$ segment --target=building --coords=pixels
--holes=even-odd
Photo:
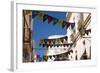
[[[23,10],[23,62],[32,62],[34,58],[33,59],[34,55],[33,53],[34,51],[33,46],[34,48],[33,44],[32,35],[32,11],[30,10]]]
[[[47,60],[48,61],[60,61],[58,60],[62,61],[67,60],[67,61],[72,60],[86,60],[91,59],[91,24],[90,26],[91,18],[91,14],[89,13],[77,13],[67,12],[69,13],[65,16],[67,16],[67,20],[65,21],[70,22],[75,22],[75,27],[72,29],[70,25],[69,28],[67,30],[67,34],[63,35],[52,35],[48,37],[48,39],[52,39],[61,38],[65,36],[69,37],[68,38],[67,42],[64,38],[65,43],[64,41],[63,43],[61,42],[57,43],[57,42],[54,44],[66,44],[65,46],[61,46],[57,47],[57,45],[54,46],[53,45],[51,49],[50,45],[47,49],[46,56],[48,57]]]

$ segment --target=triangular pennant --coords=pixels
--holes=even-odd
[[[87,53],[86,50],[86,48],[82,56],[81,55],[81,59],[88,59]]]
[[[50,45],[50,47],[51,49],[53,45]]]
[[[48,24],[50,24],[52,22],[53,18],[54,17],[48,16]]]
[[[57,56],[53,55],[54,58]]]
[[[48,56],[45,56],[46,62],[48,60]]]
[[[45,22],[47,20],[48,16],[49,15],[44,14],[43,18],[43,22]]]
[[[37,15],[38,19],[43,19],[44,13],[43,12],[39,12]]]
[[[56,56],[59,60],[59,55],[57,55]]]
[[[56,39],[52,39],[53,44],[55,44]]]
[[[49,44],[51,44],[51,39],[48,39]]]
[[[71,25],[71,29],[74,29],[75,25],[75,23],[70,23]]]
[[[40,39],[40,42],[38,43],[42,44],[44,42],[43,39]]]
[[[66,22],[66,27],[67,29],[70,25],[70,23],[68,22]]]
[[[42,39],[40,43],[43,44],[45,44],[46,43],[45,39]]]
[[[91,33],[91,29],[86,30],[90,33]]]
[[[55,45],[58,47],[59,47],[59,44]]]
[[[66,44],[63,44],[64,48]]]
[[[63,21],[64,20],[58,20],[57,25],[60,26],[62,25]]]
[[[86,31],[87,36],[88,34],[88,32]]]
[[[66,42],[68,39],[67,35],[65,38]]]
[[[43,45],[44,48],[45,46],[45,44],[41,44]]]
[[[46,61],[45,56],[43,56],[42,59],[44,61]]]
[[[69,47],[69,44],[66,44],[67,47]]]
[[[60,39],[60,40],[63,44],[63,40],[65,39],[61,38]]]
[[[60,43],[60,38],[57,38],[56,41],[58,43]]]
[[[52,56],[49,56],[50,59],[52,59]]]
[[[65,20],[64,22],[63,20],[62,27],[63,28],[64,28],[66,24]]]
[[[37,58],[39,58],[41,56],[37,54]]]
[[[66,25],[62,24],[62,28],[66,27],[64,26]]]
[[[67,53],[70,54],[69,50]]]
[[[90,34],[91,33],[91,29],[89,29]]]
[[[45,44],[47,44],[47,39],[44,39]]]
[[[35,18],[37,16],[38,12],[39,11],[33,11],[32,14],[32,18]]]
[[[50,47],[49,46],[49,44],[46,44],[46,48]]]
[[[58,20],[57,18],[53,18],[53,25],[57,24]]]
[[[61,47],[64,45],[60,44],[60,48]]]

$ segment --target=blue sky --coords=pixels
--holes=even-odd
[[[36,54],[40,55],[41,57],[45,54],[46,48],[42,47],[39,46],[39,40],[42,38],[46,39],[47,38],[49,37],[47,36],[54,35],[63,35],[67,33],[66,30],[66,28],[63,28],[59,26],[55,25],[54,26],[52,21],[49,25],[48,22],[48,21],[47,19],[44,23],[43,20],[44,19],[38,19],[36,16],[33,21],[33,39],[35,42],[35,50]],[[59,19],[66,20],[66,12],[60,12],[48,11],[44,11],[44,13],[57,18]],[[32,16],[34,13],[34,11],[32,11]]]

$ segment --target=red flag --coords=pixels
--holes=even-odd
[[[53,19],[53,17],[49,16],[48,17],[48,24],[50,24]]]
[[[49,44],[51,44],[51,39],[48,39]]]
[[[66,27],[67,29],[70,25],[70,23],[68,22],[66,22]]]

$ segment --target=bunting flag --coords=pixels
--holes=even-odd
[[[39,43],[40,45],[45,44],[52,44],[53,42],[53,44],[62,42],[63,44],[64,38],[67,42],[68,38],[67,36],[63,37],[54,39],[40,39]]]
[[[91,33],[91,29],[87,29],[89,30],[85,30],[85,32],[88,36],[89,33]]]
[[[63,20],[62,27],[63,28],[66,26],[66,22],[64,21]]]
[[[61,45],[57,44],[55,45],[58,47]]]
[[[48,15],[45,14],[43,17],[43,22],[45,22],[47,20],[48,16]]]
[[[67,43],[68,37],[66,35],[65,37],[53,39],[43,39],[41,43],[41,40],[39,44],[41,45],[40,46],[48,48],[50,45],[50,48],[57,46],[57,47],[61,46],[65,46],[63,47],[68,46],[66,47],[72,46],[72,43]],[[63,43],[64,39],[65,39],[67,44],[63,44],[60,43],[62,42]],[[45,43],[44,44],[44,42],[45,42]]]
[[[43,19],[43,23],[44,22],[48,19],[48,24],[50,24],[53,20],[53,25],[56,25],[57,23],[57,25],[62,27],[63,28],[66,26],[67,29],[71,24],[72,30],[74,28],[75,24],[76,23],[70,23],[60,19],[58,19],[49,15],[48,15],[41,11],[34,11],[32,15],[32,19],[33,18],[37,16],[37,18],[42,19]]]
[[[37,61],[41,62],[42,61],[42,57],[41,59],[40,55],[37,54],[36,57],[37,57]]]
[[[53,17],[49,16],[48,17],[48,24],[50,24],[53,19]]]
[[[75,25],[75,23],[70,23],[71,25],[71,29],[74,29]]]
[[[54,58],[57,56],[53,55]]]
[[[53,45],[49,45],[50,47],[51,49]]]
[[[49,56],[50,59],[52,59],[52,56]]]
[[[46,62],[48,60],[48,56],[45,56]]]
[[[58,26],[62,26],[63,21],[62,20],[58,20],[57,24]]]
[[[85,33],[88,35],[88,32]]]
[[[39,58],[41,56],[37,54],[37,58]]]
[[[43,19],[44,13],[42,12],[38,12],[37,17],[39,19]]]
[[[55,44],[56,39],[52,39],[53,44]]]
[[[43,47],[45,47],[45,44],[43,44]]]
[[[48,39],[49,44],[51,44],[52,40],[50,39]]]
[[[65,44],[65,46],[69,47],[69,45],[72,46],[69,44]]]
[[[46,48],[50,47],[49,46],[49,44],[46,44]]]
[[[59,19],[55,18],[53,20],[53,25],[57,24],[58,20]]]
[[[68,50],[68,51],[63,53],[54,55],[50,55],[44,56],[44,60],[47,61],[48,61],[48,59],[52,60],[53,61],[57,61],[62,60],[60,59],[64,56],[62,55],[66,55],[67,58],[69,54],[70,55],[72,52],[73,54],[73,50]],[[75,50],[76,55],[75,58],[77,61],[77,54]],[[46,58],[47,56],[47,60]]]
[[[32,18],[35,18],[37,16],[38,12],[39,11],[34,11],[32,15]]]
[[[67,35],[65,38],[66,42],[68,39]]]
[[[66,22],[66,28],[68,28],[71,24],[68,22]]]
[[[41,42],[43,44],[45,44],[45,41],[42,39],[41,38],[39,43],[41,46]]]
[[[47,39],[44,39],[44,43],[47,44]]]
[[[56,41],[58,43],[60,43],[60,38],[57,38]]]
[[[60,38],[60,39],[63,44],[64,39],[63,41],[63,38]]]
[[[48,56],[43,56],[42,59],[43,61],[47,61],[48,60]]]
[[[42,61],[46,61],[46,59],[44,55],[42,58]]]

